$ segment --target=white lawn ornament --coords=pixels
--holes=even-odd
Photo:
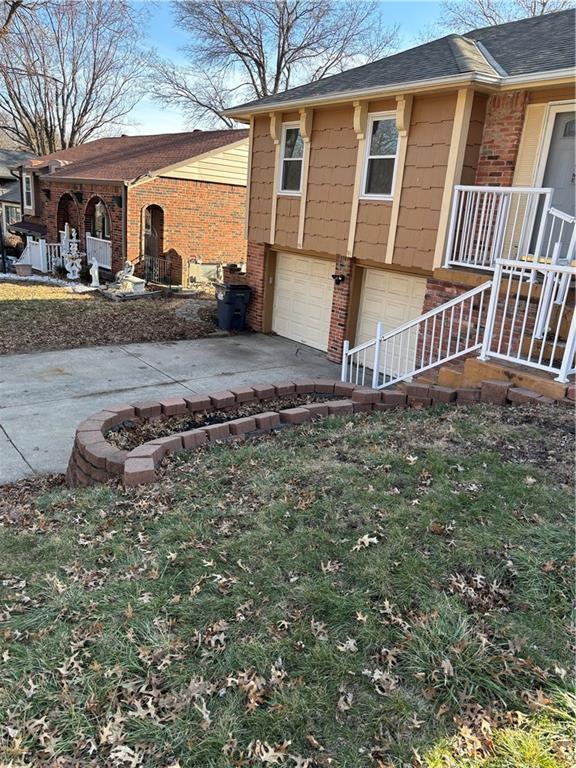
[[[81,257],[78,251],[78,242],[76,230],[72,228],[68,247],[68,251],[64,256],[64,262],[67,273],[67,277],[71,280],[77,280],[79,277],[79,273],[81,266]]]
[[[90,269],[91,281],[91,287],[95,288],[100,287],[99,276],[99,268],[98,261],[94,258],[92,261]]]

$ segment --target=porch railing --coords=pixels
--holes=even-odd
[[[57,267],[63,266],[62,247],[60,243],[46,243],[47,265],[47,272],[54,272]]]
[[[496,358],[554,373],[558,381],[565,383],[569,375],[575,372],[576,328],[574,305],[576,270],[571,264],[547,264],[539,262],[497,259],[493,279],[477,287],[393,330],[384,333],[383,323],[378,323],[374,339],[352,348],[344,341],[341,380],[381,389],[405,380],[459,357],[480,349],[480,359]]]
[[[368,384],[375,388],[389,386],[481,348],[482,344],[482,331],[485,324],[489,293],[492,286],[492,280],[481,285],[384,334],[382,323],[378,323],[375,339],[350,349],[345,341],[342,368],[342,379],[362,385]]]
[[[497,259],[520,259],[540,254],[546,232],[545,222],[549,212],[553,190],[548,188],[473,186],[456,185],[454,191],[446,251],[445,265],[481,269],[493,270]]]
[[[25,247],[18,261],[23,264],[30,264],[33,269],[42,272],[48,272],[47,261],[47,255],[46,242],[42,240],[33,241],[35,240],[28,239]]]
[[[87,234],[86,237],[86,254],[88,265],[95,259],[100,267],[107,269],[112,269],[112,254],[111,241],[106,240]]]

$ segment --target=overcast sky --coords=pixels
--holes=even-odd
[[[440,0],[378,0],[382,5],[382,13],[386,23],[391,25],[399,24],[401,37],[400,48],[407,48],[419,43],[418,34],[438,20],[440,13]],[[160,55],[185,64],[185,58],[180,49],[186,44],[187,36],[175,25],[169,0],[155,0],[151,3],[144,0],[133,0],[134,5],[139,6],[145,4],[147,17],[146,43],[157,50]],[[131,125],[127,128],[127,133],[151,134],[184,131],[194,127],[187,124],[179,112],[160,107],[151,99],[143,99],[131,114]]]

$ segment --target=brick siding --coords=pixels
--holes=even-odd
[[[247,312],[247,325],[255,331],[261,332],[263,328],[264,294],[265,286],[265,272],[267,252],[267,248],[266,244],[249,241],[247,249],[247,257],[246,282],[251,288],[251,296]]]
[[[344,281],[339,284],[334,283],[334,288],[330,324],[327,358],[334,362],[340,362],[342,358],[342,348],[347,332],[348,317],[350,305],[352,266],[352,260],[344,257],[339,259],[336,266],[335,274],[340,274],[344,276]]]
[[[512,185],[519,144],[524,121],[528,93],[524,90],[515,92],[493,95],[488,99],[479,160],[476,175],[476,184],[482,186],[508,186]]]
[[[90,202],[95,197],[99,197],[105,205],[109,214],[112,254],[112,271],[118,271],[122,266],[122,235],[123,231],[122,200],[123,184],[106,183],[84,183],[50,180],[44,179],[41,184],[42,206],[42,220],[47,228],[47,243],[59,243],[59,229],[64,227],[64,209],[71,214],[70,225],[76,227],[81,251],[85,251],[86,243],[86,234],[89,228],[89,219],[91,208]]]
[[[210,263],[240,262],[245,260],[246,242],[244,235],[244,225],[246,190],[241,186],[159,177],[129,189],[128,196],[127,251],[129,260],[136,262],[141,256],[142,221],[143,211],[148,205],[158,205],[163,211],[163,253],[169,253],[173,262],[179,265],[180,275],[172,274],[175,281],[187,284],[189,262]]]

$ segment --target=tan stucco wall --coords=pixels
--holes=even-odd
[[[397,266],[418,268],[432,270],[438,222],[442,199],[456,103],[456,94],[434,96],[417,96],[414,100],[409,135],[393,261]]]
[[[250,191],[248,239],[255,242],[265,242],[269,241],[274,171],[275,147],[270,134],[270,122],[269,117],[257,117],[254,121],[253,143],[250,185]]]

